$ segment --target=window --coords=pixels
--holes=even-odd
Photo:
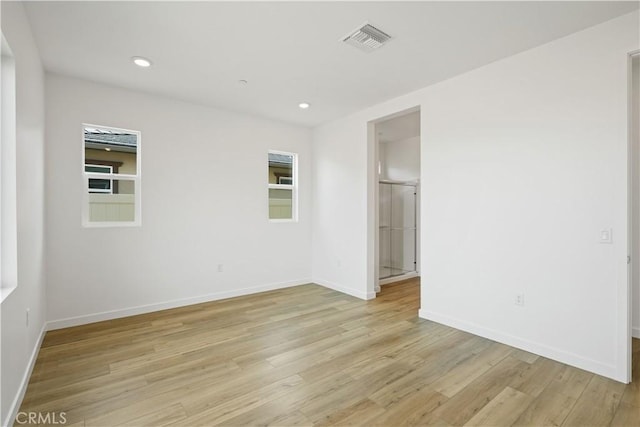
[[[1,39],[0,52],[1,56],[0,61],[0,301],[4,300],[18,285],[17,262],[17,219],[16,162],[16,77],[14,56],[5,38],[0,34]]]
[[[89,178],[88,183],[89,187],[88,189],[89,193],[102,193],[113,194],[113,180],[105,179]],[[96,165],[90,164],[85,163],[85,172],[103,173],[112,174],[113,172],[113,167],[111,166]]]
[[[140,152],[141,132],[102,126],[83,125],[83,180],[84,190],[83,213],[83,226],[116,226],[139,225],[141,221],[140,172],[141,159]]]
[[[292,153],[273,151],[268,151],[268,189],[269,211],[269,219],[273,221],[297,221],[297,155]]]

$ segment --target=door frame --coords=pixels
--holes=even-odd
[[[633,177],[640,171],[640,164],[635,160],[640,154],[640,141],[634,141],[633,134],[633,95],[633,59],[640,56],[640,49],[628,53],[627,58],[627,180],[627,254],[628,252],[626,295],[626,307],[622,307],[622,315],[627,317],[623,333],[621,347],[625,348],[621,356],[625,361],[627,382],[631,382],[633,377],[632,368],[632,349],[634,309],[638,309],[638,301],[634,301],[634,292],[635,282],[640,280],[634,272],[634,266],[640,263],[640,239],[636,239],[637,228],[640,224],[640,219],[636,217],[640,214],[634,210],[634,202],[640,200],[640,182]]]
[[[379,181],[378,165],[380,159],[379,154],[378,133],[377,135],[376,125],[381,122],[421,110],[421,106],[419,104],[377,118],[367,122],[367,193],[367,293],[376,293],[380,291],[379,278]],[[422,132],[423,126],[421,114],[420,119],[420,139],[422,142]],[[416,244],[421,246],[420,233],[416,233]],[[420,169],[422,175],[422,162],[420,162]],[[418,185],[418,192],[422,188]],[[421,196],[417,199],[422,200]]]

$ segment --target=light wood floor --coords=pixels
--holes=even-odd
[[[384,287],[377,300],[366,302],[313,284],[50,332],[45,337],[21,410],[64,413],[68,425],[85,426],[145,425],[154,426],[342,425],[389,426],[412,425],[490,425],[639,426],[640,418],[640,344],[634,339],[634,384],[626,385],[435,323],[418,319],[419,285],[416,279]]]

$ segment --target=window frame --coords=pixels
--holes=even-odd
[[[0,163],[0,305],[18,286],[18,252],[17,199],[17,169],[16,156],[17,145],[16,141],[17,129],[17,84],[16,61],[13,52],[4,35],[0,29]]]
[[[269,169],[269,154],[274,154],[290,156],[292,157],[292,184],[274,184],[267,182],[267,215],[269,222],[277,223],[298,222],[298,155],[297,153],[275,150],[267,150],[267,172]],[[269,213],[270,204],[269,189],[278,189],[291,190],[292,198],[292,207],[291,218],[270,218],[270,211]]]
[[[88,123],[81,123],[81,129],[82,159],[81,163],[82,177],[82,208],[81,210],[82,226],[86,228],[106,228],[129,227],[137,227],[141,226],[141,173],[142,143],[141,131],[132,130],[124,128],[92,124]],[[95,128],[128,133],[136,135],[136,174],[118,174],[116,168],[112,166],[112,170],[117,172],[108,173],[86,172],[84,167],[87,160],[85,156],[85,128]],[[89,203],[90,194],[109,194],[107,193],[89,193],[89,179],[103,179],[111,181],[111,191],[113,191],[115,183],[119,180],[122,181],[134,181],[134,221],[90,221],[89,216],[90,212]]]
[[[88,178],[88,189],[90,193],[105,194],[113,194],[114,188],[114,181],[109,179],[109,188],[103,191],[97,188],[91,188],[90,183],[92,178]],[[86,173],[87,166],[97,168],[109,168],[109,174],[113,174],[114,170],[113,166],[107,165],[98,165],[91,163],[84,163]],[[97,173],[96,171],[92,173]],[[87,160],[90,161],[92,160]]]

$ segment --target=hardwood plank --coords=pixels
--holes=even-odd
[[[106,427],[131,423],[137,416],[144,420],[152,420],[156,417],[162,419],[172,419],[163,412],[167,407],[176,408],[179,404],[174,397],[166,394],[163,394],[145,399],[136,399],[127,405],[123,405],[119,407],[115,407],[108,404],[98,407],[101,411],[92,411],[95,415],[89,414],[85,419],[85,423],[87,427],[97,426]],[[186,418],[177,417],[181,420]]]
[[[552,382],[547,387],[544,391],[551,392],[557,392],[574,398],[577,400],[581,396],[594,375],[581,369],[565,365],[561,365],[562,367],[560,372]]]
[[[234,398],[219,404],[207,405],[203,408],[200,406],[193,406],[187,409],[189,416],[184,420],[179,423],[194,426],[215,424],[224,422],[252,409],[260,406],[267,402],[276,400],[302,386],[303,382],[301,377],[294,375],[249,392],[246,392]],[[189,402],[188,398],[183,398],[181,400],[184,406]]]
[[[139,416],[139,414],[131,415],[136,417],[117,425],[122,426],[133,426],[137,427],[140,426],[159,427],[169,425],[187,418],[187,414],[184,408],[181,404],[174,404],[158,410],[154,410],[150,413]]]
[[[594,375],[563,424],[563,426],[574,426],[578,427],[591,426],[609,425],[614,417],[626,385],[609,379]]]
[[[432,417],[441,419],[448,422],[453,425],[463,425],[479,412],[482,408],[490,402],[501,392],[505,389],[515,376],[524,369],[527,364],[510,356],[508,356],[470,384],[434,411]]]
[[[379,417],[386,411],[374,402],[368,399],[363,399],[347,407],[332,413],[326,416],[322,419],[314,424],[316,426],[334,426],[332,425],[348,426],[371,425],[375,421],[379,421]]]
[[[301,413],[294,408],[283,409],[282,405],[278,402],[271,401],[264,404],[258,407],[242,413],[223,422],[217,424],[217,425],[233,427],[242,426],[313,426],[313,423]]]
[[[497,363],[503,359],[513,351],[510,347],[497,343],[493,343],[490,347],[473,356],[460,365],[456,366],[432,384],[431,388],[448,397],[452,397],[476,379],[482,375]]]
[[[561,365],[547,359],[542,358],[533,363],[540,364],[545,360],[545,364],[551,364],[550,371],[557,371],[554,377],[539,394],[534,387],[533,392],[537,396],[516,421],[514,426],[561,426],[594,375],[576,368]],[[540,381],[535,377],[538,370],[528,369],[517,380],[523,391],[528,389],[527,380],[521,380],[526,377],[534,378],[533,383],[540,385],[547,381]],[[542,378],[547,376],[543,371]]]
[[[115,398],[119,398],[124,393],[131,393],[132,391],[146,386],[147,382],[142,378],[137,377],[126,379],[119,378],[116,380],[111,380],[108,376],[104,376],[101,384],[92,387],[76,393],[68,393],[66,389],[58,390],[48,396],[49,398],[42,401],[36,398],[30,401],[30,411],[43,412],[63,412],[67,413],[67,417],[70,422],[75,419],[70,415],[74,409]]]
[[[528,366],[515,378],[510,383],[510,387],[532,396],[538,396],[547,386],[562,370],[562,366],[556,362],[546,358],[538,357]]]
[[[317,401],[322,401],[336,390],[342,389],[349,384],[353,384],[353,380],[347,376],[340,373],[326,376],[326,377],[314,383],[308,383],[294,393],[285,394],[275,401],[269,401],[248,411],[238,415],[224,422],[224,424],[239,425],[252,425],[256,423],[262,423],[261,420],[268,421],[277,418],[278,414],[297,412],[302,405],[308,404],[312,404]],[[233,420],[237,424],[230,424]]]
[[[546,392],[535,398],[516,420],[513,425],[516,426],[560,426],[564,421],[577,401],[575,398],[560,393]]]
[[[456,333],[444,339],[440,340],[432,346],[426,352],[418,351],[416,356],[424,358],[425,362],[413,375],[405,377],[391,383],[372,393],[369,397],[382,406],[386,407],[414,392],[428,386],[455,367],[474,356],[474,351],[488,347],[491,342],[463,333]]]
[[[640,415],[640,406],[630,404],[625,402],[621,402],[610,425],[612,427],[627,427],[638,426],[638,419]]]
[[[510,387],[507,387],[486,405],[473,417],[464,426],[481,426],[504,425],[509,425],[517,419],[527,405],[533,400],[532,396],[523,393]]]
[[[435,391],[428,389],[421,389],[396,402],[387,407],[385,412],[376,418],[372,424],[376,425],[385,426],[433,425],[438,423],[442,424],[442,420],[434,420],[430,418],[431,412],[447,401],[447,397]]]
[[[517,349],[513,349],[511,355],[513,357],[517,359],[525,362],[531,364],[535,362],[541,357],[537,355],[523,350]]]

